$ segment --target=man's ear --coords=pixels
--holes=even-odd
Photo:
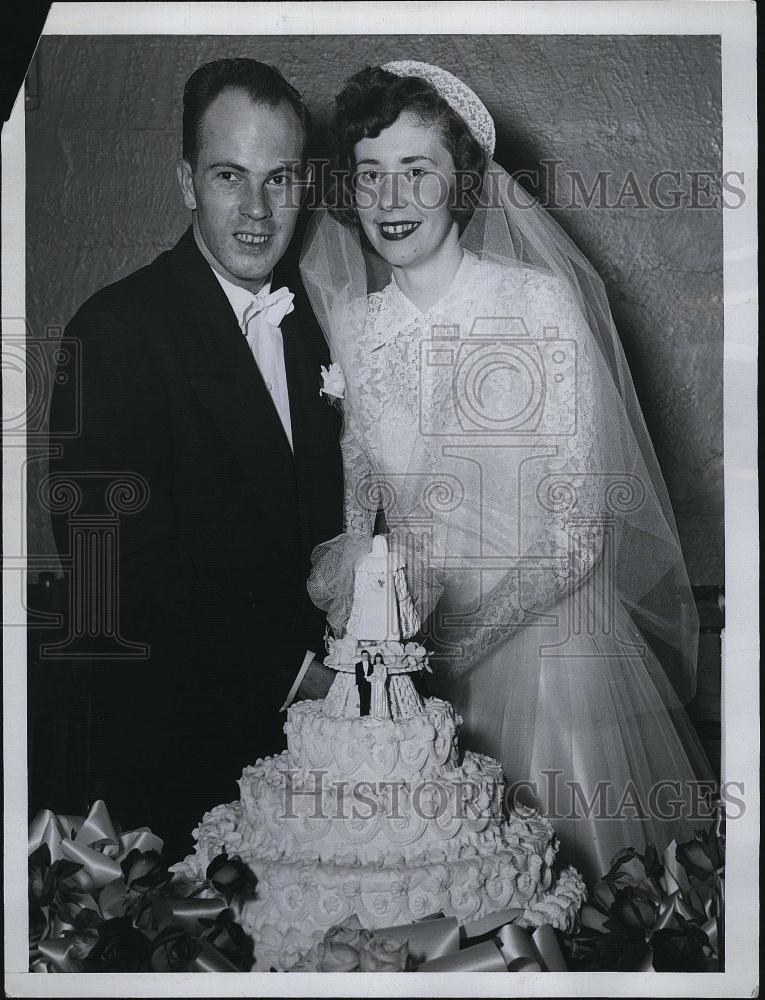
[[[187,208],[192,211],[196,209],[196,202],[193,183],[193,172],[190,164],[186,159],[180,158],[177,163],[176,168],[178,181],[183,195],[184,202]]]

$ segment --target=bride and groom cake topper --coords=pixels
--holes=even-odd
[[[324,711],[328,716],[369,717],[376,719],[395,719],[424,712],[424,707],[410,676],[411,672],[429,669],[429,661],[424,649],[415,643],[400,641],[413,638],[420,625],[407,585],[404,559],[399,554],[390,552],[386,537],[382,534],[374,536],[371,552],[359,559],[354,568],[353,602],[343,638],[328,637],[326,665],[338,672],[324,702]]]
[[[135,466],[150,485],[148,507],[120,533],[120,586],[125,634],[151,643],[146,681],[167,685],[166,695],[125,712],[130,731],[144,712],[146,762],[103,761],[106,774],[125,773],[115,810],[130,823],[156,758],[183,775],[187,750],[157,709],[188,689],[210,690],[209,717],[226,719],[226,740],[214,726],[199,736],[199,769],[177,793],[183,810],[157,796],[154,824],[169,834],[226,794],[216,790],[252,752],[278,753],[283,746],[279,705],[301,659],[300,699],[324,694],[339,718],[351,710],[333,686],[342,679],[307,653],[320,649],[326,616],[336,636],[401,644],[422,628],[433,655],[432,689],[456,704],[468,745],[500,760],[510,780],[530,783],[552,768],[581,789],[587,801],[599,783],[646,792],[661,779],[689,781],[703,764],[678,702],[693,690],[696,620],[672,511],[599,277],[558,225],[493,158],[496,137],[490,112],[468,85],[438,67],[410,60],[369,67],[350,77],[335,103],[333,184],[308,228],[298,273],[282,271],[299,212],[310,116],[299,94],[274,69],[250,60],[221,60],[199,69],[186,84],[180,184],[194,223],[178,245],[147,268],[100,292],[77,314],[70,332],[82,342],[83,433],[52,462],[59,471]],[[669,841],[687,823],[654,816],[591,816],[560,820],[559,837],[582,869],[595,873],[627,841]],[[381,649],[377,654],[377,710],[408,718],[418,701],[397,707],[395,662]],[[251,301],[287,287],[293,310],[250,337]],[[354,574],[360,558],[382,554],[373,527],[384,508],[393,569],[381,578],[372,564]],[[326,406],[320,392],[320,372],[340,369],[345,387],[340,406]],[[52,435],[70,408],[72,387],[61,385],[54,394]],[[257,650],[269,669],[237,673]],[[251,719],[258,715],[260,747],[252,748]],[[368,599],[376,586],[386,594],[385,607]],[[660,663],[651,642],[671,653]]]
[[[371,716],[375,718],[390,718],[390,705],[388,691],[388,672],[381,653],[376,653],[372,662],[368,650],[361,650],[361,660],[356,663],[355,678],[359,701],[359,716]]]

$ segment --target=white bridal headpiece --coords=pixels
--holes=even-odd
[[[430,83],[451,108],[464,120],[476,140],[491,160],[493,156],[496,142],[496,134],[493,120],[485,105],[467,85],[449,72],[435,65],[411,60],[399,60],[384,64],[381,69],[401,77],[415,77],[423,79]]]

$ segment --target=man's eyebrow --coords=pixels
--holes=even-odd
[[[211,170],[219,168],[224,168],[237,171],[243,173],[249,173],[246,167],[243,166],[230,161],[220,161],[212,164],[207,168]]]
[[[220,161],[211,164],[207,169],[211,170],[223,168],[245,174],[250,173],[249,169],[242,165],[229,161]],[[275,166],[269,170],[267,176],[272,176],[283,172],[286,170],[290,170],[294,172],[299,172],[300,168],[300,161],[285,161],[283,164]]]

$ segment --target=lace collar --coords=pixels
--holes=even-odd
[[[370,346],[373,351],[389,342],[402,332],[413,326],[432,325],[437,321],[443,325],[454,324],[459,325],[464,318],[466,294],[473,284],[480,268],[480,259],[474,254],[466,250],[450,286],[443,295],[423,313],[402,291],[394,279],[380,292],[376,294],[380,305],[371,317],[370,332]]]

